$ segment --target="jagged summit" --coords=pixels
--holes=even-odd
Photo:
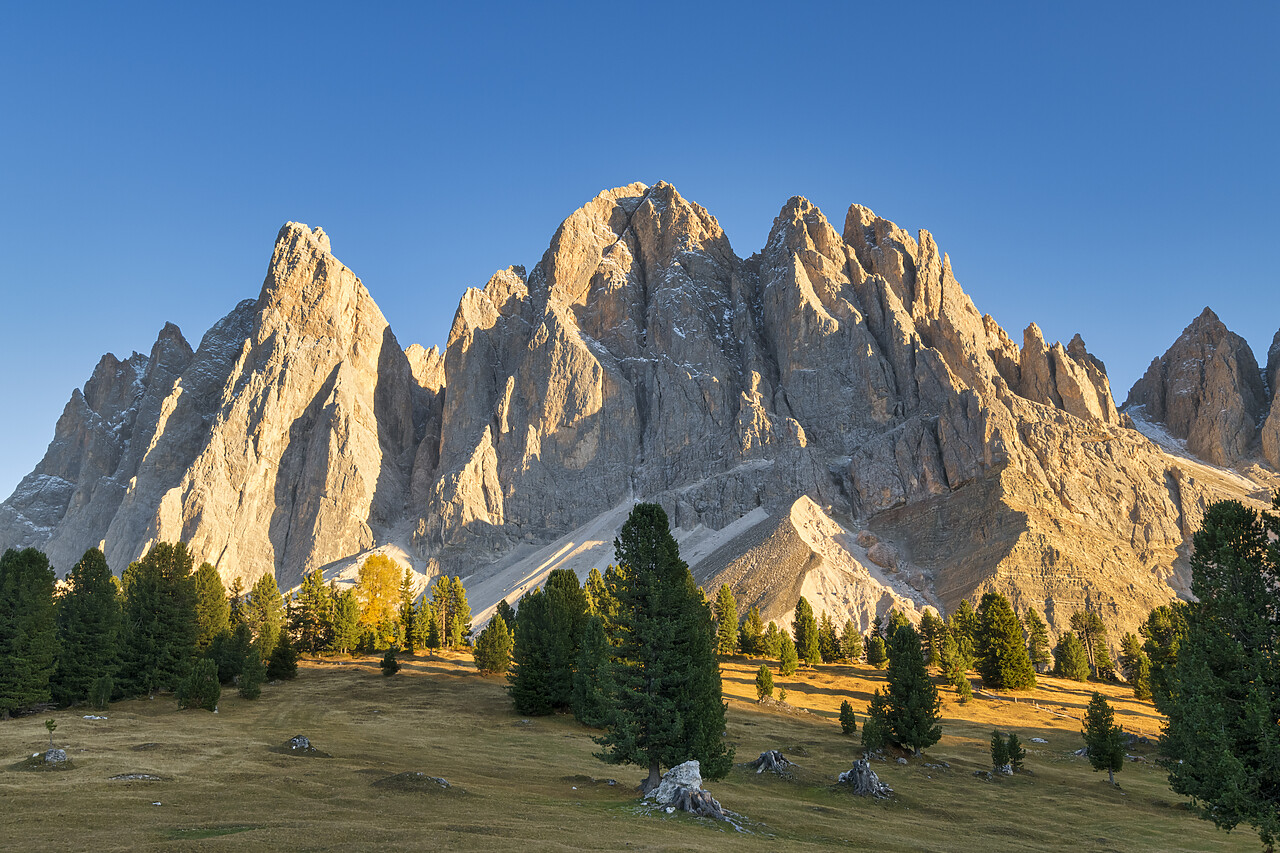
[[[0,509],[0,545],[40,544],[62,570],[100,541],[117,571],[157,540],[182,538],[228,577],[274,572],[286,586],[315,566],[338,572],[372,548],[393,548],[422,572],[463,575],[479,611],[528,588],[555,565],[585,570],[609,562],[608,545],[631,503],[643,499],[664,503],[699,577],[729,579],[782,616],[795,589],[864,625],[887,607],[947,609],[988,589],[1000,589],[1060,627],[1086,600],[1130,630],[1149,607],[1185,592],[1185,544],[1203,506],[1216,495],[1249,493],[1238,476],[1162,451],[1116,412],[1104,366],[1076,335],[1067,345],[1047,342],[1033,323],[1018,344],[967,296],[929,231],[912,234],[856,204],[838,231],[814,204],[797,195],[783,204],[762,250],[742,259],[710,213],[662,181],[608,189],[563,220],[537,265],[509,267],[462,294],[444,350],[401,346],[363,283],[335,257],[324,230],[290,222],[280,230],[258,299],[243,302],[205,334],[195,352],[168,326],[148,356],[104,359],[83,391],[74,391],[45,459]],[[1193,348],[1219,353],[1226,339],[1204,317]],[[1168,399],[1165,376],[1180,369],[1172,358],[1147,398]],[[1232,362],[1248,387],[1244,356]]]

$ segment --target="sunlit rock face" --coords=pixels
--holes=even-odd
[[[477,592],[479,612],[535,583],[551,566],[604,567],[615,529],[634,500],[664,504],[701,582],[726,582],[783,622],[801,592],[835,616],[867,623],[893,606],[913,616],[995,589],[1043,613],[1057,630],[1086,604],[1128,631],[1155,605],[1186,592],[1185,545],[1207,503],[1220,496],[1259,498],[1269,472],[1226,470],[1252,453],[1277,465],[1280,419],[1270,401],[1280,367],[1280,346],[1272,347],[1265,381],[1247,347],[1209,314],[1198,319],[1129,395],[1136,421],[1116,410],[1104,366],[1077,336],[1064,347],[1030,325],[1019,344],[967,297],[930,233],[911,234],[855,204],[839,229],[803,197],[784,203],[762,251],[742,259],[711,214],[662,182],[604,191],[564,221],[536,266],[511,266],[462,296],[444,349],[402,348],[362,282],[334,257],[325,232],[290,222],[280,232],[260,295],[237,306],[192,349],[168,326],[148,356],[104,357],[84,391],[74,391],[45,459],[0,508],[0,544],[45,546],[61,571],[100,541],[117,572],[158,540],[182,539],[229,578],[273,573],[287,586],[313,567],[341,567],[371,548],[395,546],[419,572],[461,574]],[[1163,448],[1134,425],[1174,443]]]

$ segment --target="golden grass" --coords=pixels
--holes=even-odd
[[[8,850],[528,850],[827,850],[845,847],[878,850],[1104,850],[1161,851],[1258,850],[1256,837],[1244,832],[1225,834],[1179,807],[1158,766],[1126,763],[1117,791],[1071,752],[1081,745],[1078,722],[1035,709],[1028,700],[1079,715],[1092,688],[1051,679],[1016,703],[977,699],[966,707],[946,703],[943,740],[918,761],[876,764],[876,770],[898,793],[890,802],[863,801],[831,785],[860,751],[834,722],[839,703],[847,696],[860,714],[884,675],[866,667],[825,666],[776,682],[808,716],[762,710],[753,700],[757,662],[739,657],[723,664],[730,738],[742,763],[773,747],[801,765],[793,780],[738,769],[708,787],[726,808],[743,815],[750,833],[680,815],[650,814],[637,807],[638,768],[606,765],[593,758],[592,732],[566,717],[523,719],[513,712],[500,680],[477,675],[468,656],[411,659],[392,679],[381,676],[376,659],[303,662],[297,681],[265,687],[260,700],[247,702],[226,690],[218,714],[177,710],[171,697],[115,703],[104,721],[82,720],[83,710],[59,712],[57,737],[77,766],[66,773],[36,773],[12,768],[48,742],[42,715],[0,723],[1,849]],[[988,783],[971,774],[987,767],[991,727],[1017,731],[1028,751],[1029,774]],[[1154,735],[1159,722],[1149,705],[1128,699],[1122,687],[1103,687],[1125,725]],[[448,779],[454,789],[374,784],[381,779],[413,770]],[[333,758],[301,758],[273,751],[294,734],[304,734]],[[109,781],[109,776],[150,773],[165,781]],[[951,770],[925,768],[946,761]]]

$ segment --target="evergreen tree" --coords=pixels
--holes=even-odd
[[[727,584],[722,584],[718,592],[715,607],[715,621],[717,636],[717,654],[726,656],[736,654],[738,650],[738,627],[737,604],[732,591]]]
[[[1121,646],[1120,665],[1123,676],[1133,689],[1135,698],[1147,700],[1152,699],[1150,684],[1151,666],[1148,658],[1137,635],[1127,632],[1123,638]]]
[[[89,706],[95,710],[106,710],[114,693],[114,679],[109,675],[102,675],[93,681],[90,687],[88,699]]]
[[[1261,513],[1233,500],[1210,505],[1193,539],[1191,590],[1197,601],[1185,607],[1185,633],[1177,644],[1169,695],[1163,700],[1167,719],[1160,742],[1173,791],[1190,797],[1200,816],[1228,830],[1244,822],[1254,827],[1265,845],[1273,845],[1280,835],[1280,676],[1280,513]],[[1273,505],[1280,510],[1279,493]]]
[[[1163,605],[1153,609],[1139,631],[1144,639],[1143,649],[1151,664],[1150,687],[1153,702],[1162,713],[1168,714],[1167,708],[1172,696],[1172,680],[1177,659],[1178,649],[1187,629],[1187,614],[1190,606],[1184,602],[1176,602],[1169,605]]]
[[[357,647],[362,631],[360,620],[360,606],[354,589],[349,588],[336,595],[334,610],[334,623],[332,643],[333,650],[339,653],[348,654]]]
[[[1108,644],[1106,628],[1100,617],[1091,611],[1079,611],[1071,616],[1071,627],[1081,641],[1090,670],[1095,678],[1102,680],[1109,680],[1114,677],[1114,665],[1111,660]]]
[[[388,677],[394,675],[402,668],[396,656],[397,648],[393,645],[387,648],[380,663],[380,667],[383,675]]]
[[[771,671],[767,664],[762,663],[758,669],[755,681],[758,699],[762,700],[767,697],[771,697],[773,692],[774,686]]]
[[[510,665],[513,645],[513,638],[505,620],[496,614],[477,638],[474,651],[474,658],[478,671],[485,674],[505,675]]]
[[[813,666],[821,661],[821,657],[817,622],[812,607],[802,595],[796,604],[793,628],[793,634],[797,655],[806,665]]]
[[[1027,636],[1028,656],[1036,673],[1045,673],[1049,671],[1051,664],[1049,641],[1046,624],[1034,608],[1029,608],[1026,613],[1025,621]]]
[[[762,653],[768,657],[775,659],[780,659],[782,652],[784,635],[773,621],[770,621],[767,626],[762,639]]]
[[[990,741],[990,749],[992,765],[994,769],[998,770],[1006,765],[1010,764],[1010,757],[1007,743],[999,731],[993,730]]]
[[[890,702],[889,697],[877,688],[868,707],[862,730],[861,744],[865,753],[870,754],[883,749],[888,746],[893,735],[889,724]]]
[[[741,653],[750,656],[756,656],[766,654],[765,641],[765,630],[758,606],[752,606],[748,610],[739,630],[739,642]]]
[[[291,610],[290,629],[296,637],[299,650],[309,654],[318,654],[331,646],[333,637],[333,622],[334,594],[332,588],[325,585],[322,572],[318,569],[313,569],[304,575]]]
[[[587,616],[587,599],[572,570],[558,569],[551,572],[543,589],[522,599],[517,618],[513,671],[510,677],[512,697],[517,709],[523,714],[540,715],[571,708],[573,699],[573,673]]]
[[[238,624],[244,621],[245,617],[244,609],[246,596],[242,579],[237,577],[232,580],[227,592],[230,624],[232,629]]]
[[[291,680],[297,677],[298,662],[299,656],[288,631],[282,631],[272,651],[267,664],[266,677],[270,680]]]
[[[514,631],[516,617],[516,613],[513,607],[504,599],[498,603],[495,610],[496,614],[506,622],[509,631]],[[590,610],[590,601],[587,602]]]
[[[221,691],[216,663],[212,660],[205,658],[196,662],[189,673],[179,684],[175,694],[180,709],[199,708],[212,712],[217,709]]]
[[[893,636],[899,627],[910,625],[911,623],[903,613],[896,608],[894,608],[889,611],[886,628],[881,632],[885,638],[887,643],[890,643]]]
[[[972,697],[972,689],[967,674],[967,662],[960,652],[954,636],[948,631],[943,635],[941,652],[942,666],[942,674],[947,683],[954,687],[957,691],[959,704],[966,704]]]
[[[842,660],[854,663],[861,661],[863,654],[863,641],[862,636],[853,621],[849,619],[845,623],[840,642]]]
[[[241,674],[252,643],[251,633],[246,623],[242,621],[237,623],[230,634],[224,634],[216,636],[206,653],[208,659],[213,660],[217,665],[220,684],[233,684]]]
[[[1008,762],[1011,766],[1014,772],[1018,772],[1022,770],[1026,755],[1026,751],[1021,745],[1016,733],[1010,732],[1006,746],[1006,750],[1008,755]]]
[[[261,651],[257,644],[250,642],[241,665],[241,670],[237,680],[239,695],[244,699],[255,700],[261,696],[261,687],[266,678],[266,671],[263,661]]]
[[[0,719],[9,719],[10,713],[51,699],[50,683],[57,659],[57,624],[54,600],[55,577],[45,554],[33,548],[20,550],[8,549],[0,558]]]
[[[375,649],[383,649],[394,643],[399,632],[399,591],[402,575],[400,566],[390,557],[382,553],[374,553],[361,564],[355,589],[355,593],[360,606],[359,624],[363,627],[362,634],[371,632]]]
[[[123,575],[124,607],[124,658],[122,674],[127,692],[136,695],[172,690],[187,673],[196,655],[196,635],[195,590],[192,575],[192,558],[185,544],[160,542],[155,544],[141,560],[130,565]]]
[[[589,616],[584,626],[573,679],[572,704],[575,718],[581,723],[596,728],[602,728],[608,721],[610,686],[610,658],[611,648],[605,629],[604,617],[598,614]]]
[[[779,670],[781,675],[788,676],[795,674],[797,670],[799,661],[796,646],[791,637],[785,634],[780,634],[780,665]]]
[[[1023,690],[1035,687],[1035,674],[1024,643],[1023,628],[1007,599],[999,593],[989,592],[982,596],[978,612],[979,622],[978,648],[980,655],[977,665],[985,687],[997,690]]]
[[[927,608],[923,613],[920,624],[920,632],[925,655],[926,665],[941,668],[942,664],[942,642],[946,629],[945,622],[931,609]]]
[[[253,585],[244,609],[245,620],[262,649],[269,651],[274,649],[285,624],[285,613],[282,597],[273,574],[269,572],[260,577]]]
[[[962,600],[955,611],[951,615],[947,621],[947,627],[956,644],[957,651],[961,659],[966,662],[965,670],[971,669],[976,658],[977,637],[979,632],[979,620],[969,600]]]
[[[1082,682],[1088,680],[1090,669],[1086,649],[1075,633],[1065,632],[1061,636],[1054,652],[1055,663],[1054,674],[1058,677]]]
[[[113,680],[120,666],[120,637],[122,622],[119,598],[115,582],[101,551],[95,548],[87,551],[68,575],[66,588],[56,603],[57,662],[52,682],[52,697],[61,704],[79,703],[89,699],[92,686],[103,676]]]
[[[1123,766],[1125,740],[1123,730],[1120,726],[1114,724],[1114,712],[1101,693],[1094,692],[1087,707],[1082,730],[1082,735],[1086,744],[1089,761],[1095,771],[1108,770],[1110,784],[1115,785],[1114,772],[1121,770]]]
[[[193,580],[195,591],[196,639],[197,650],[202,653],[207,650],[215,637],[230,632],[230,605],[227,595],[227,591],[216,568],[204,561],[195,572]]]
[[[600,757],[612,763],[634,763],[649,768],[643,791],[653,790],[660,780],[660,768],[697,759],[704,778],[721,779],[732,767],[732,750],[724,744],[725,712],[709,608],[701,602],[696,585],[669,530],[667,515],[658,504],[638,504],[632,511],[615,542],[618,610],[611,681],[611,712],[606,735],[596,740],[603,748]]]
[[[907,623],[898,627],[893,636],[887,673],[889,706],[888,723],[894,739],[905,747],[912,749],[918,758],[922,749],[937,743],[941,736],[939,722],[941,705],[937,690],[929,678],[925,666],[918,633]]]
[[[440,646],[451,649],[460,648],[470,634],[471,613],[464,588],[459,577],[440,576],[432,588],[432,608],[438,627],[438,633]]]
[[[883,638],[877,633],[872,633],[866,643],[866,657],[868,664],[878,669],[883,668],[887,664],[889,660],[887,648]]]
[[[828,612],[824,611],[819,621],[818,632],[819,649],[822,662],[827,663],[834,662],[840,658],[840,639],[833,622]]]
[[[843,734],[848,735],[852,735],[856,733],[857,727],[857,719],[856,714],[848,700],[843,700],[840,707],[839,714],[839,720]]]
[[[432,605],[427,596],[423,595],[419,599],[416,605],[413,623],[413,640],[415,648],[427,649],[429,651],[439,648],[440,642],[439,634]],[[515,624],[515,614],[508,604],[506,610],[511,614],[507,620],[509,630],[514,634]],[[506,604],[505,599],[499,606],[499,617],[503,614],[502,605]]]
[[[414,605],[415,596],[413,574],[407,567],[404,572],[401,584],[398,592],[399,610],[399,627],[397,641],[405,650],[412,654],[415,650],[413,629],[416,612]]]

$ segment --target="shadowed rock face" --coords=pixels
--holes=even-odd
[[[274,572],[288,586],[305,571],[397,540],[423,569],[481,577],[635,499],[659,500],[678,527],[719,529],[761,509],[774,520],[716,552],[714,573],[752,586],[752,599],[783,615],[782,592],[767,590],[767,553],[788,553],[784,597],[805,588],[854,619],[891,606],[952,608],[963,598],[997,588],[1061,626],[1086,602],[1126,627],[1184,588],[1180,551],[1208,499],[1249,492],[1250,483],[1163,453],[1116,412],[1104,367],[1077,335],[1068,345],[1048,344],[1033,323],[1019,346],[963,292],[929,232],[912,235],[855,204],[838,232],[816,207],[798,196],[783,205],[762,252],[740,259],[714,217],[663,182],[606,190],[563,222],[537,266],[508,268],[462,296],[444,351],[401,347],[362,282],[333,256],[327,234],[291,222],[280,231],[260,297],[241,304],[207,333],[194,354],[168,326],[149,357],[105,358],[84,390],[74,392],[45,458],[0,510],[0,545],[48,546],[61,570],[102,539],[117,572],[157,540],[182,538],[228,577]],[[1259,427],[1268,397],[1251,356],[1204,318],[1191,349],[1209,359],[1196,389],[1235,382],[1239,417],[1209,418],[1213,402],[1168,404],[1188,356],[1158,360],[1140,402],[1200,437],[1192,450],[1219,464],[1251,441],[1280,446],[1280,414]],[[875,532],[894,556],[893,579],[868,566],[844,533],[861,527]],[[1247,441],[1231,432],[1237,421],[1254,425]],[[1280,365],[1279,347],[1271,354],[1271,388]]]

